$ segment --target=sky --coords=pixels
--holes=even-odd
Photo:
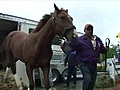
[[[84,33],[84,26],[89,23],[90,25],[91,23],[94,27],[94,34],[98,36],[102,39],[102,40],[105,45],[105,39],[108,38],[110,39],[111,43],[112,44],[117,45],[119,41],[120,44],[120,38],[116,38],[117,35],[120,31],[120,0],[0,0],[0,13],[13,15],[21,17],[38,21],[41,19],[44,14],[48,14],[52,12],[54,12],[54,3],[60,8],[68,9],[68,11],[69,15],[73,17],[73,22],[76,27],[77,31],[80,32]]]

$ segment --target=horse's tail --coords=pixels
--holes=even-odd
[[[6,67],[5,63],[6,59],[5,61],[6,58],[6,55],[5,48],[3,44],[3,42],[0,46],[0,68],[2,68]]]
[[[4,46],[3,43],[0,45],[0,62],[5,52]]]

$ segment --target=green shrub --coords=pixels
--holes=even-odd
[[[98,74],[96,81],[95,88],[104,88],[113,87],[114,86],[114,82],[112,78],[107,74]]]

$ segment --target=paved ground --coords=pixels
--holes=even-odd
[[[81,79],[77,81],[76,85],[72,84],[72,83],[71,81],[69,88],[68,86],[67,88],[65,83],[63,83],[56,84],[52,87],[56,89],[53,89],[53,90],[57,89],[55,90],[82,90],[82,85],[83,79],[82,81]],[[116,83],[114,87],[106,88],[94,88],[94,90],[120,90],[120,77],[119,77],[117,78],[116,79]],[[46,90],[43,88],[37,88],[37,90]]]
[[[76,84],[76,85],[71,82],[69,87],[67,87],[65,83],[59,83],[54,85],[53,88],[54,88],[57,90],[82,90],[81,87],[82,89],[82,84],[83,80],[78,80]],[[43,88],[37,88],[37,90],[46,90]],[[53,89],[53,90],[54,90],[55,89]]]

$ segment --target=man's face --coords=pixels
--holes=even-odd
[[[85,32],[87,35],[88,36],[92,36],[93,34],[93,27],[89,26],[85,31]]]

